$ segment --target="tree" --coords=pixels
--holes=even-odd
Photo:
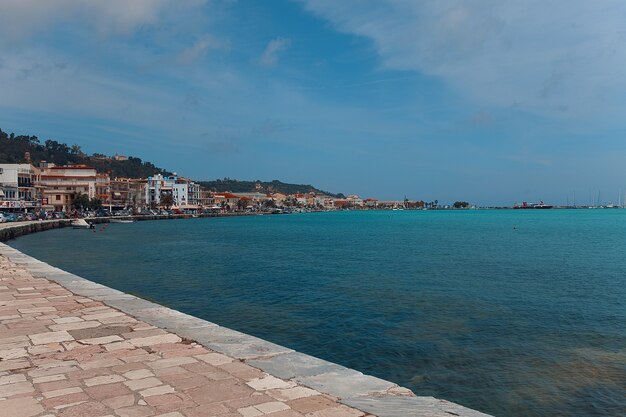
[[[160,202],[162,206],[163,206],[168,210],[173,206],[174,202],[174,200],[172,194],[168,194],[170,193],[166,194],[161,196],[161,200]]]
[[[73,156],[84,157],[84,154],[80,146],[76,144],[75,144],[71,146],[70,151],[70,152]]]
[[[80,193],[73,195],[72,209],[73,208],[77,210],[85,210],[89,208],[90,202],[88,195]]]
[[[87,194],[77,193],[79,194],[74,194],[73,198],[72,207],[73,209],[82,211],[85,210],[97,210],[102,208],[102,201],[97,198],[89,198]]]
[[[242,211],[244,211],[247,207],[250,201],[244,198],[241,198],[237,203],[237,208]]]
[[[456,201],[453,205],[453,206],[455,209],[466,208],[469,206],[469,203],[464,201]]]

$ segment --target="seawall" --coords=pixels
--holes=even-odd
[[[0,243],[17,237],[28,234],[52,229],[70,226],[72,219],[56,219],[52,220],[32,221],[26,221],[11,223],[0,223]],[[170,220],[213,217],[234,217],[255,215],[252,213],[214,213],[212,214],[202,214],[194,216],[187,214],[158,215],[140,216],[99,217],[90,218],[86,218],[87,222],[96,224],[107,223],[112,219],[123,220],[145,221],[154,220]]]
[[[0,255],[19,265],[35,277],[44,278],[57,283],[76,295],[96,300],[151,325],[170,332],[263,371],[272,376],[302,385],[337,398],[346,405],[380,417],[448,417],[452,416],[471,417],[487,417],[487,415],[451,402],[430,397],[417,396],[409,390],[387,381],[323,360],[275,344],[162,306],[88,280],[47,264],[0,243]],[[69,220],[50,220],[52,221],[0,224],[0,236],[4,240],[30,233],[68,226]]]

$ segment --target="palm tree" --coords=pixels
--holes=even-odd
[[[247,207],[249,202],[247,199],[242,199],[239,199],[237,203],[237,207],[240,211],[244,211]]]

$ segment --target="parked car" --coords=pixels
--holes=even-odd
[[[15,214],[13,213],[5,213],[4,216],[7,222],[13,222],[17,221],[17,218]]]
[[[0,223],[3,223],[7,221],[3,213],[0,213]]]

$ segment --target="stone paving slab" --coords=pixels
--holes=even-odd
[[[282,417],[443,416],[482,417],[486,415],[449,402],[427,397],[417,397],[409,390],[392,383],[214,324],[87,280],[34,259],[4,244],[0,244],[0,416],[36,416],[199,417],[203,416],[252,417],[266,415]]]
[[[300,386],[295,382],[276,378],[235,358],[229,357],[130,316],[98,300],[74,294],[58,284],[41,277],[35,277],[24,268],[6,257],[10,251],[3,250],[0,264],[0,417],[24,417],[47,416],[70,417],[88,416],[147,417],[151,416],[186,417],[216,416],[231,417],[270,415],[277,417],[366,416],[363,412],[341,404],[336,398]],[[10,256],[23,265],[29,262],[24,256]],[[305,399],[308,405],[297,403],[292,407],[288,402]],[[32,294],[32,298],[20,299],[22,294]],[[106,296],[99,286],[98,295]],[[82,284],[81,288],[94,288]]]

